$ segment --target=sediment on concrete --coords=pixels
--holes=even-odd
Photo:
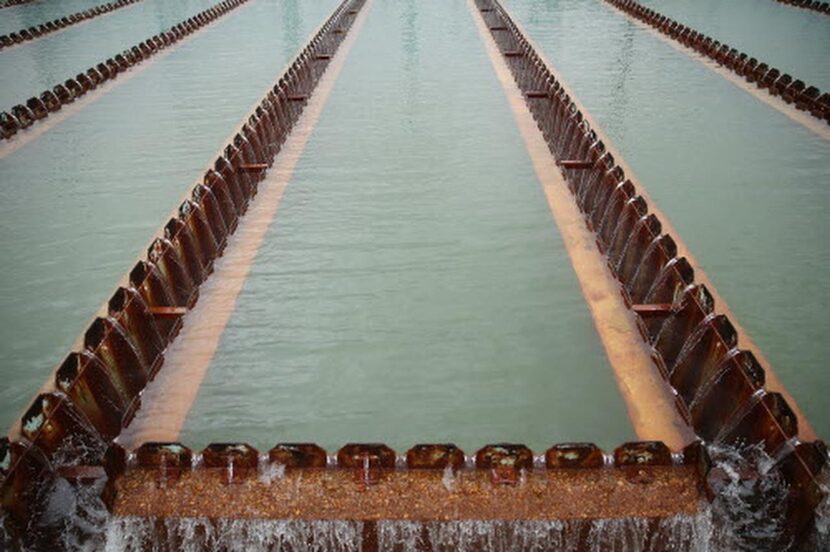
[[[100,5],[46,22],[4,35],[0,35],[0,53],[5,48],[30,41],[94,18],[137,3],[143,0],[117,0],[115,1]]]
[[[648,25],[662,34],[712,60],[741,78],[798,109],[830,125],[830,93],[822,93],[818,87],[809,84],[768,64],[715,39],[697,31],[633,0],[604,0],[604,1]]]
[[[726,315],[720,314],[706,286],[695,282],[693,266],[684,258],[679,256],[674,238],[664,231],[660,218],[650,211],[637,183],[633,182],[606,146],[552,68],[540,56],[500,3],[494,0],[474,0],[477,8],[512,72],[516,82],[584,216],[585,224],[596,234],[596,245],[607,258],[608,266],[619,282],[619,290],[636,317],[642,338],[652,349],[655,364],[675,391],[677,407],[702,440],[718,445],[733,446],[760,443],[782,468],[791,487],[790,500],[792,534],[803,535],[812,522],[812,511],[823,496],[816,478],[828,458],[823,442],[801,442],[796,416],[781,394],[765,390],[765,372],[751,351],[739,348],[739,336]]]
[[[183,316],[199,299],[199,286],[211,275],[214,260],[223,254],[226,243],[257,193],[257,189],[305,107],[315,87],[352,24],[365,0],[345,0],[330,16],[253,111],[205,173],[147,249],[147,257],[136,264],[78,342],[78,346],[56,370],[53,381],[35,399],[9,438],[0,439],[0,501],[5,520],[12,533],[20,536],[41,511],[44,485],[64,465],[100,466],[109,445],[133,417],[141,402],[142,391],[163,366],[165,350],[181,329]],[[194,24],[202,25],[245,1],[234,0],[194,18]]]
[[[249,0],[225,0],[123,51],[68,79],[14,107],[9,111],[0,113],[0,137],[9,140],[69,104],[89,93],[127,71],[244,4]]]

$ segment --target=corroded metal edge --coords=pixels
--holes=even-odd
[[[623,167],[624,163],[609,152],[613,149],[559,78],[548,62],[537,51],[498,0],[474,0],[480,15],[506,61],[582,212],[587,226],[597,234],[597,247],[607,256],[609,268],[620,282],[620,291],[639,320],[642,337],[654,350],[654,361],[676,392],[678,408],[703,440],[727,446],[761,443],[768,454],[776,461],[791,486],[789,499],[790,529],[795,536],[803,535],[813,520],[813,510],[823,496],[815,477],[827,462],[825,443],[800,441],[797,418],[781,394],[765,390],[765,372],[751,351],[739,349],[737,331],[724,314],[717,313],[713,296],[704,285],[695,283],[692,265],[678,254],[678,246],[654,213],[649,213],[647,202]]]
[[[241,126],[208,169],[203,180],[194,187],[148,247],[146,259],[137,262],[62,363],[7,438],[0,439],[0,504],[6,515],[6,523],[23,529],[38,510],[42,483],[54,477],[55,470],[67,464],[99,465],[108,445],[130,421],[140,405],[142,392],[164,363],[164,351],[180,331],[183,314],[198,301],[200,286],[212,273],[213,261],[222,254],[227,242],[257,191],[257,187],[302,113],[311,94],[365,0],[344,0],[321,26]],[[200,16],[200,26],[222,14],[214,7],[212,13]],[[248,0],[225,0],[226,11]]]
[[[11,112],[0,112],[0,139],[9,140],[38,122],[61,110],[63,106],[68,105],[123,73],[246,3],[249,0],[224,0],[215,5],[107,59],[69,79],[11,108]],[[0,44],[12,45],[21,41],[3,36],[0,40]]]
[[[144,0],[115,0],[115,1],[103,4],[40,24],[29,27],[16,32],[0,35],[0,51],[6,48],[33,40],[94,18],[137,3]]]
[[[264,455],[246,444],[214,444],[197,454],[178,443],[147,443],[130,454],[116,446],[109,451],[106,467],[109,480],[103,496],[113,515],[123,517],[339,520],[343,519],[369,521],[392,520],[442,521],[457,520],[554,520],[627,518],[632,517],[655,518],[697,514],[710,495],[706,480],[710,465],[705,449],[697,442],[674,456],[662,442],[635,442],[622,445],[607,457],[593,444],[572,443],[556,445],[536,459],[529,447],[513,444],[488,445],[469,458],[455,445],[417,445],[400,458],[390,448],[380,444],[349,444],[328,459],[324,450],[313,444],[279,444]]]
[[[648,25],[669,38],[699,53],[731,71],[741,78],[774,96],[779,97],[785,102],[830,125],[830,93],[822,93],[818,88],[788,74],[726,44],[712,38],[639,3],[635,0],[604,0],[604,1]]]

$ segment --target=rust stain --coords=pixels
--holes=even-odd
[[[236,301],[269,227],[277,212],[281,199],[346,59],[373,2],[369,0],[365,4],[321,79],[268,175],[260,184],[257,200],[253,202],[246,216],[241,219],[236,233],[230,238],[224,257],[215,263],[214,274],[201,288],[199,302],[186,317],[183,330],[166,354],[165,368],[143,394],[143,406],[130,426],[124,430],[118,440],[129,447],[148,441],[176,441],[200,386],[216,352],[222,335],[236,306]]]
[[[587,228],[575,201],[527,107],[525,101],[473,1],[466,0],[499,81],[502,85],[550,208],[565,245],[607,356],[613,369],[635,431],[640,439],[664,441],[671,448],[677,450],[694,440],[694,433],[677,411],[671,387],[661,376],[651,360],[650,352],[640,337],[633,314],[627,308],[618,289],[618,284],[608,270],[604,258],[595,246],[595,236]]]
[[[616,162],[635,185],[638,192],[647,202],[651,211],[661,220],[663,232],[671,235],[676,243],[678,257],[685,257],[693,268],[697,283],[705,285],[714,299],[719,311],[728,317],[737,332],[741,336],[739,346],[752,352],[765,369],[767,390],[780,393],[786,400],[798,419],[799,437],[806,442],[816,440],[818,436],[794,398],[786,389],[775,373],[769,361],[760,350],[747,331],[740,323],[735,315],[680,236],[668,217],[660,209],[636,174],[605,134],[602,128],[573,92],[571,88],[561,78],[561,73],[556,72],[560,85],[582,113],[584,118],[604,143],[607,151],[612,154]],[[514,23],[544,64],[550,68],[554,66],[518,21],[513,18]],[[662,38],[662,36],[643,24],[645,28],[653,32]],[[667,37],[663,39],[673,44]]]
[[[365,488],[355,480],[354,470],[309,468],[286,471],[282,477],[271,481],[252,474],[232,486],[227,483],[226,469],[184,470],[178,478],[159,486],[157,470],[132,470],[118,478],[113,512],[116,516],[229,518],[234,519],[335,519],[444,521],[462,519],[502,520],[599,519],[631,517],[660,518],[679,514],[694,515],[699,513],[703,499],[695,469],[687,466],[647,466],[630,468],[532,470],[524,471],[521,483],[516,485],[494,485],[489,470],[466,469],[454,472],[450,484],[442,470],[384,470],[382,484]]]

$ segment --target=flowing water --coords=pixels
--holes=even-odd
[[[255,0],[220,19],[216,25],[197,34],[45,134],[0,161],[0,259],[0,372],[0,425],[9,428],[75,340],[151,238],[229,136],[309,36],[338,3],[334,0],[316,2]],[[0,53],[0,71],[9,71],[5,54]],[[124,15],[137,14],[130,8]]]
[[[776,372],[821,436],[830,436],[830,412],[825,405],[830,379],[826,364],[830,354],[830,340],[825,339],[830,292],[825,275],[830,273],[830,250],[825,243],[830,231],[830,143],[754,98],[598,0],[505,0],[505,5],[543,51],[612,140],[659,207],[664,212],[744,326],[773,365]],[[799,55],[813,44],[788,43],[788,48]],[[747,10],[740,12],[760,21],[762,12]],[[737,26],[747,19],[735,17]]]
[[[382,441],[402,452],[417,442],[454,442],[471,453],[488,442],[522,442],[541,452],[554,443],[584,439],[612,448],[634,435],[567,255],[517,129],[464,2],[381,1],[374,5],[327,103],[255,261],[180,439],[194,447],[218,440],[244,441],[268,449],[277,441],[312,441],[332,451],[349,441]]]

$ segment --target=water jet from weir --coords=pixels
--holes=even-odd
[[[814,513],[826,510],[822,470],[828,457],[822,442],[801,441],[797,416],[781,394],[765,390],[765,372],[751,351],[738,349],[738,334],[726,316],[717,312],[712,294],[694,279],[694,269],[655,215],[572,96],[498,3],[480,0],[473,4],[476,20],[500,53],[598,242],[665,380],[675,389],[678,412],[709,446],[696,441],[677,453],[656,441],[625,443],[608,455],[592,444],[558,444],[539,455],[519,443],[486,445],[470,458],[452,444],[415,445],[403,457],[381,444],[348,444],[332,456],[312,443],[280,443],[265,454],[244,443],[211,444],[198,454],[180,443],[146,443],[129,451],[114,442],[139,408],[145,386],[164,368],[164,352],[179,332],[220,255],[321,78],[356,19],[365,16],[364,0],[347,0],[341,4],[248,119],[151,246],[55,374],[53,386],[37,397],[11,438],[0,444],[4,545],[21,541],[32,546],[193,549],[275,548],[298,549],[436,549],[695,550],[724,546],[732,550],[820,546],[826,536]]]

